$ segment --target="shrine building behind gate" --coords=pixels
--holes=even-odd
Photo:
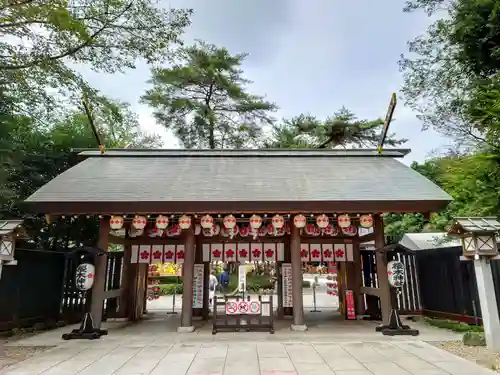
[[[193,314],[208,317],[208,289],[209,261],[220,260],[238,263],[255,260],[291,263],[292,295],[284,300],[282,286],[278,283],[279,304],[278,315],[291,314],[293,319],[292,329],[305,329],[302,296],[302,261],[337,261],[343,272],[350,275],[348,288],[353,290],[357,313],[363,313],[365,308],[364,295],[379,297],[384,321],[388,321],[391,305],[391,298],[386,269],[387,259],[383,251],[376,254],[378,287],[364,287],[361,278],[359,243],[374,240],[377,250],[385,246],[382,213],[427,213],[440,211],[451,201],[451,197],[430,181],[398,160],[408,154],[409,150],[336,150],[296,149],[261,150],[128,150],[80,151],[82,161],[45,185],[25,201],[28,208],[41,214],[60,215],[94,215],[100,218],[99,248],[107,249],[110,243],[124,244],[125,253],[124,277],[120,294],[120,312],[124,318],[137,319],[143,313],[143,293],[148,264],[173,261],[183,264],[183,301],[193,301],[193,306],[183,303],[180,330],[191,331]],[[104,290],[105,258],[98,256],[92,298],[92,313],[97,324],[101,323],[103,302],[111,295]],[[371,234],[359,237],[359,226],[374,228]],[[199,277],[203,278],[203,294],[196,287]],[[212,220],[210,226],[202,220]]]

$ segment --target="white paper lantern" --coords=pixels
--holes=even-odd
[[[306,226],[307,220],[304,215],[300,214],[294,217],[294,223],[295,227],[299,228],[300,229],[304,228]]]
[[[321,229],[325,229],[329,224],[329,219],[327,215],[323,214],[320,214],[316,219],[317,226]]]
[[[142,230],[144,229],[147,223],[147,218],[143,216],[135,216],[132,222],[132,225],[135,229]]]
[[[258,215],[252,215],[249,222],[251,228],[256,230],[261,227],[262,223],[262,218]]]
[[[75,285],[79,290],[86,291],[92,288],[94,280],[95,274],[95,269],[94,265],[87,263],[83,263],[78,266],[76,270],[75,277]]]
[[[371,228],[373,225],[373,219],[371,215],[362,215],[360,218],[360,223],[361,227],[366,228]]]
[[[340,215],[338,218],[338,225],[342,228],[346,228],[350,226],[351,225],[351,221],[348,215]]]
[[[398,288],[403,286],[405,282],[405,266],[402,262],[398,261],[390,261],[387,265],[387,271],[389,284],[394,287]]]
[[[236,225],[236,218],[232,215],[228,215],[224,217],[223,222],[224,226],[229,229],[233,229]]]
[[[159,229],[166,229],[169,223],[169,219],[166,216],[160,215],[156,217],[156,227]]]
[[[180,229],[184,230],[190,228],[191,224],[191,217],[186,215],[182,215],[179,219],[179,225]]]
[[[110,223],[110,229],[114,230],[118,230],[122,228],[124,223],[124,220],[122,216],[111,216],[109,223]]]
[[[274,228],[279,229],[283,227],[284,225],[284,217],[280,215],[274,215],[272,219],[272,226],[273,224]]]
[[[214,220],[213,220],[212,216],[208,215],[206,215],[202,217],[200,221],[201,227],[205,229],[209,229],[213,227]]]

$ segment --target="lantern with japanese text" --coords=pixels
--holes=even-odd
[[[94,264],[86,263],[82,263],[77,267],[75,275],[75,284],[76,288],[82,291],[86,291],[92,288],[94,280],[95,270]]]
[[[351,225],[351,221],[348,215],[340,215],[338,218],[338,223],[339,227],[344,228],[346,228],[350,226]]]
[[[329,219],[327,215],[323,214],[317,216],[316,221],[317,225],[321,232],[322,233],[324,233],[326,228],[329,226]]]
[[[124,220],[122,216],[111,216],[109,223],[110,225],[110,229],[114,230],[118,230],[122,228],[124,223]]]
[[[179,219],[179,226],[181,230],[184,230],[190,228],[191,224],[191,217],[186,215],[182,215]]]
[[[403,286],[405,282],[405,266],[402,262],[398,261],[390,261],[387,265],[387,271],[389,284],[395,288],[399,288]]]
[[[258,235],[258,229],[261,227],[262,223],[262,219],[259,215],[255,215],[255,214],[251,216],[249,222],[252,234],[254,239],[256,239]]]
[[[156,217],[156,227],[161,230],[167,228],[169,221],[169,220],[166,216],[160,215]]]
[[[371,215],[362,215],[360,218],[360,226],[364,228],[371,228],[373,225],[373,219]]]
[[[143,230],[146,227],[147,221],[146,217],[142,216],[135,216],[133,220],[132,221],[132,225],[135,229],[139,230]]]
[[[224,225],[228,230],[229,237],[232,238],[234,237],[234,229],[236,225],[236,218],[232,215],[228,215],[224,217],[223,222]]]
[[[204,215],[200,220],[200,224],[203,229],[203,231],[204,235],[208,236],[212,236],[213,235],[214,221],[211,215]]]
[[[279,229],[283,228],[285,223],[284,218],[283,216],[276,214],[278,215],[273,216],[272,221],[273,228],[273,232],[276,237],[277,233],[278,235]]]
[[[299,214],[295,216],[293,221],[296,228],[299,228],[300,232],[301,234],[303,230],[307,223],[307,220],[305,216],[301,214]]]

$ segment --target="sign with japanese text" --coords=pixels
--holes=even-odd
[[[292,267],[291,263],[283,263],[282,266],[282,276],[283,298],[283,307],[293,307],[292,286]]]
[[[247,272],[246,265],[240,265],[238,268],[238,276],[239,274],[238,281],[238,288],[240,292],[246,292],[246,276]]]
[[[352,290],[346,290],[346,315],[348,320],[354,320],[356,319],[355,306],[354,299],[354,295]]]
[[[192,308],[203,308],[203,297],[204,293],[203,289],[204,279],[204,264],[195,264],[194,267],[193,291],[193,297]]]
[[[388,280],[390,285],[396,288],[399,288],[403,286],[405,281],[405,266],[402,262],[398,261],[392,261],[388,263],[387,268]]]

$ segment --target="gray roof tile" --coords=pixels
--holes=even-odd
[[[106,152],[106,157],[89,157],[48,183],[28,198],[27,202],[82,202],[175,201],[354,201],[450,201],[451,197],[433,183],[412,169],[391,157],[353,156],[333,157],[327,153],[310,156],[307,152],[301,157],[282,156],[278,154],[253,156],[248,154],[243,157],[225,157],[219,153],[219,157],[166,155],[132,156],[125,157],[113,156]]]

